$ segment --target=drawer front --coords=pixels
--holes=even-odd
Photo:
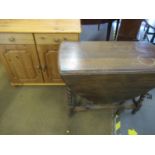
[[[35,34],[35,39],[37,44],[59,44],[63,41],[78,41],[79,39],[79,34],[71,34],[67,33],[69,34]]]
[[[27,34],[19,33],[21,34],[11,33],[0,33],[0,44],[34,44],[34,42],[33,35],[31,34]]]

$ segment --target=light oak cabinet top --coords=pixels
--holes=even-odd
[[[81,31],[81,29],[80,20],[76,19],[46,19],[36,20],[32,19],[26,20],[28,19],[18,20],[19,19],[14,20],[14,19],[7,20],[3,19],[5,20],[0,20],[0,32],[8,32],[23,33],[21,32],[30,33],[80,33]]]

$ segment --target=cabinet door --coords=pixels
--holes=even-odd
[[[34,83],[43,82],[42,74],[39,62],[37,55],[37,53],[34,45],[0,45],[0,57],[2,62],[5,66],[10,76],[12,83]]]
[[[37,47],[38,51],[41,64],[43,75],[45,82],[50,83],[63,83],[63,79],[62,81],[61,77],[59,73],[58,64],[58,45],[37,45]]]

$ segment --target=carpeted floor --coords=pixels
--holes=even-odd
[[[88,111],[76,113],[75,115],[70,118],[68,115],[68,106],[67,99],[64,86],[33,86],[13,87],[11,86],[4,69],[0,64],[0,134],[35,134],[33,135],[40,134],[99,134],[111,134],[112,132],[113,124],[112,111],[103,110],[95,111]]]

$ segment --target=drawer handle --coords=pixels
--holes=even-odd
[[[41,37],[42,40],[45,40],[45,37]]]
[[[16,40],[14,39],[16,38],[12,37],[8,39],[10,40],[8,41],[14,42]]]
[[[36,66],[36,67],[39,72],[41,70],[41,66],[39,65]]]
[[[57,43],[60,43],[61,40],[59,39],[55,39],[53,40]]]
[[[67,38],[64,38],[64,41],[67,41]]]

